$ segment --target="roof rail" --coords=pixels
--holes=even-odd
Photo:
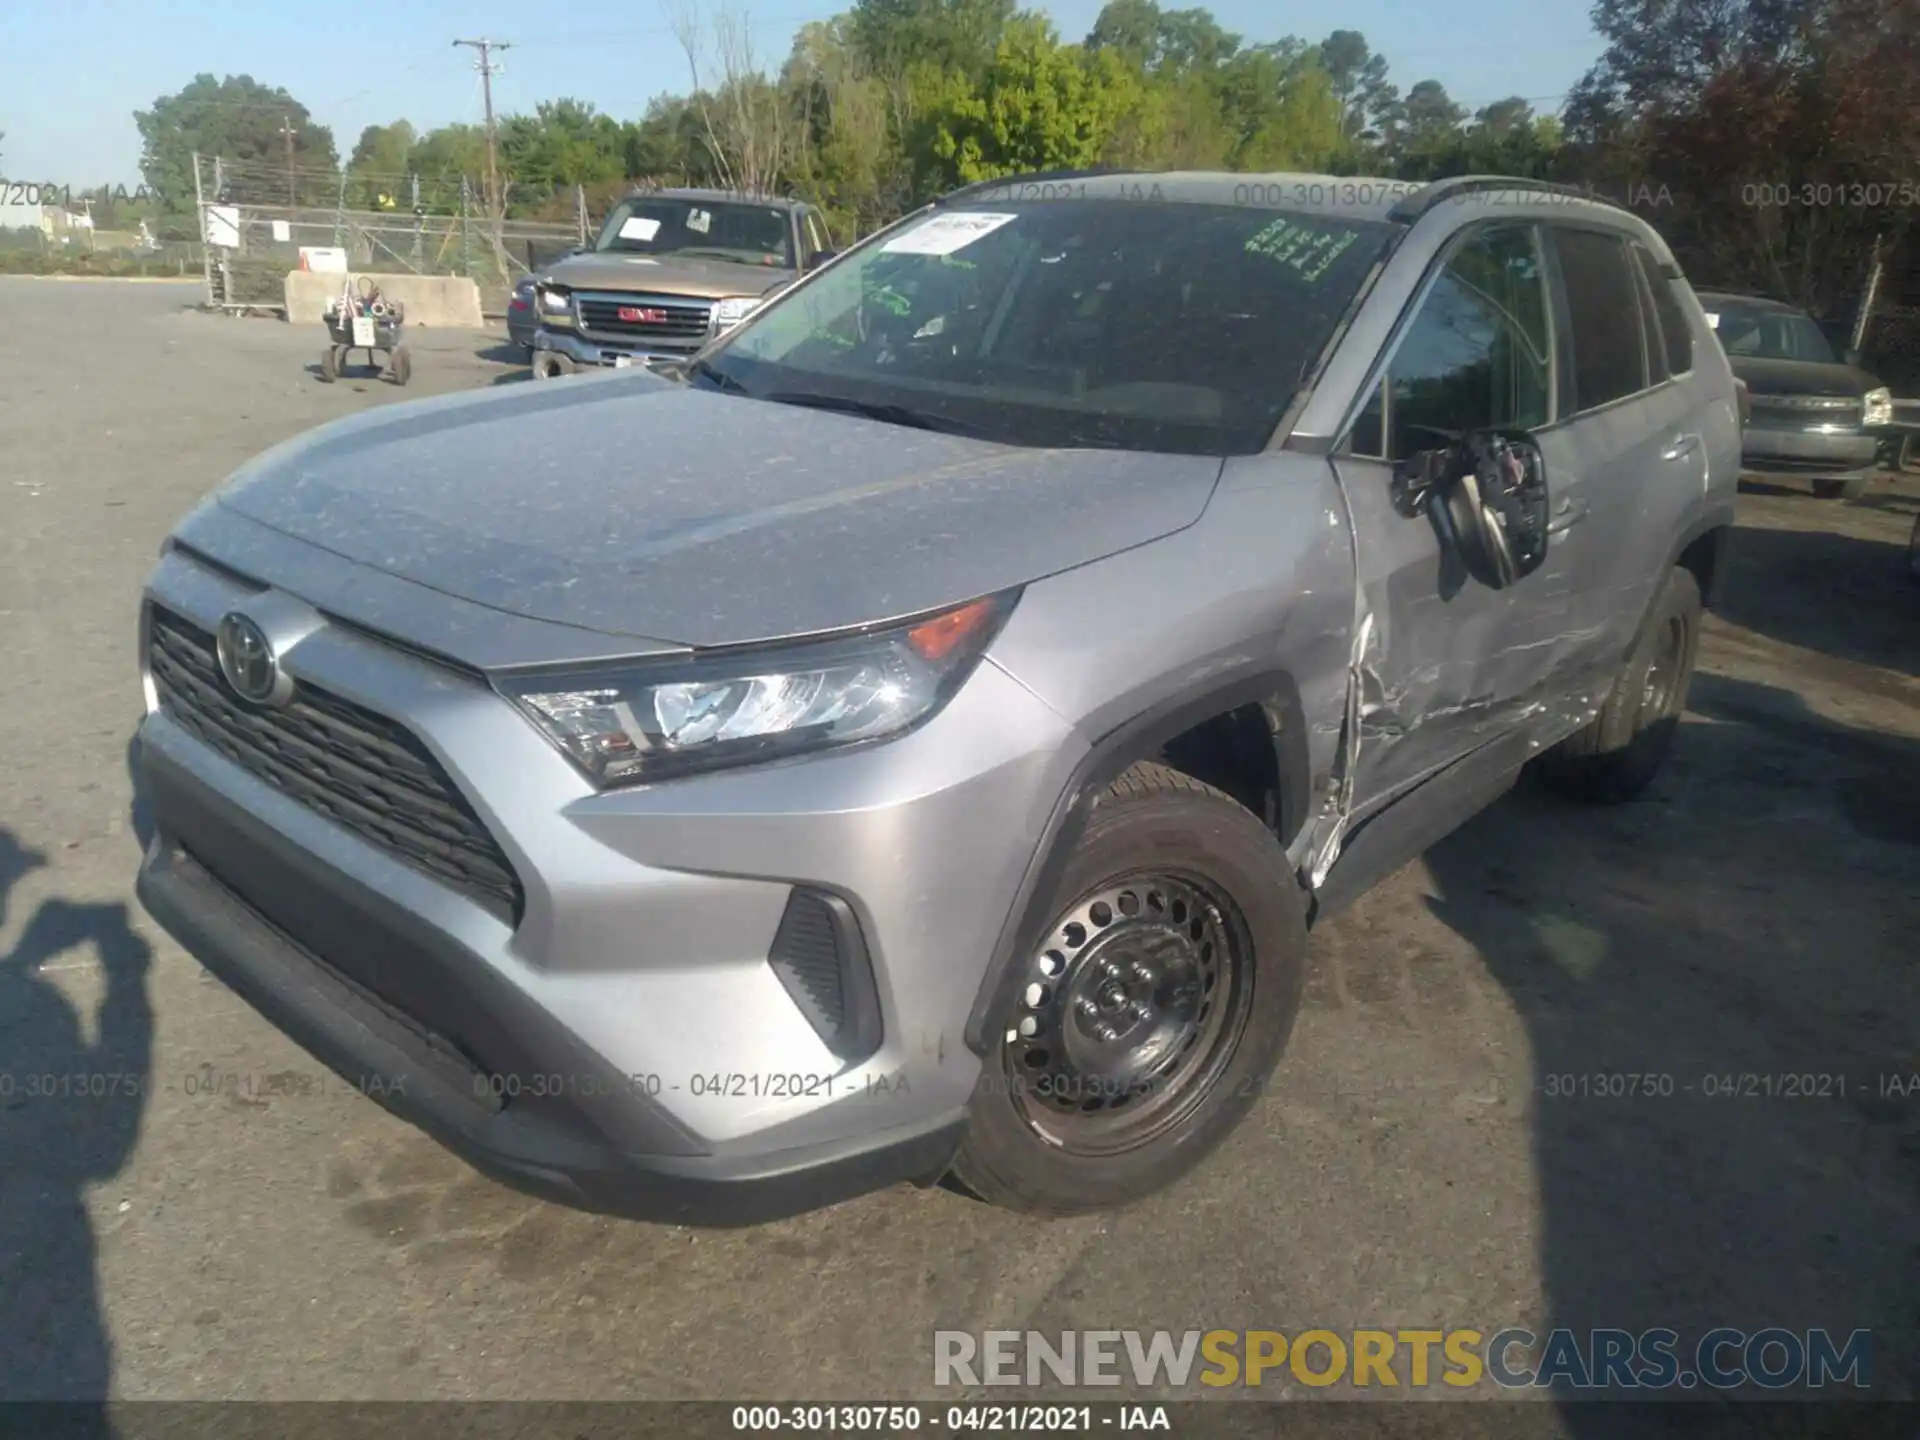
[[[1470,194],[1504,191],[1556,194],[1610,206],[1611,202],[1576,186],[1525,178],[1491,175],[1467,175],[1446,178],[1432,182],[1412,192],[1399,201],[1389,215],[1390,220],[1411,224],[1446,201],[1456,201]]]
[[[1103,166],[1081,169],[1066,169],[1012,174],[969,184],[936,198],[932,203],[936,205],[946,204],[983,192],[1004,188],[1010,185],[1066,181],[1127,172],[1115,167]]]

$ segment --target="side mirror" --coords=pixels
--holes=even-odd
[[[1493,589],[1504,589],[1539,568],[1547,556],[1549,492],[1543,456],[1537,443],[1524,430],[1467,431],[1445,447],[1417,452],[1397,466],[1393,482],[1395,507],[1405,516],[1427,515],[1445,546],[1455,553],[1473,578]]]
[[[1861,364],[1863,358],[1861,352],[1856,348],[1849,346],[1842,351],[1842,359],[1847,365],[1857,367]]]
[[[810,271],[824,265],[837,256],[840,252],[833,250],[823,250],[815,253],[809,261],[806,268]]]

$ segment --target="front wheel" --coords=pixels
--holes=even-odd
[[[1871,476],[1864,475],[1818,478],[1811,482],[1812,493],[1818,498],[1827,499],[1857,500],[1866,493]]]
[[[1031,1214],[1066,1215],[1122,1205],[1162,1189],[1195,1167],[1233,1129],[1264,1087],[1286,1043],[1300,1004],[1306,942],[1304,899],[1280,846],[1260,820],[1225,794],[1164,766],[1143,763],[1127,771],[1100,797],[1065,870],[1052,923],[1021,961],[1026,975],[1015,1013],[1005,1017],[971,1103],[969,1133],[953,1165],[953,1177],[983,1200]]]
[[[1669,573],[1640,640],[1595,720],[1539,758],[1536,769],[1550,787],[1576,798],[1601,802],[1621,802],[1637,796],[1651,783],[1671,747],[1685,706],[1697,655],[1702,604],[1697,581],[1691,572],[1678,566]]]

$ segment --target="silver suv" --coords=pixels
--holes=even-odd
[[[1513,180],[1459,179],[1422,188],[1316,177],[1098,173],[1038,176],[957,192],[846,252],[707,348],[679,382],[639,370],[416,402],[347,418],[256,458],[179,526],[145,592],[142,783],[158,823],[139,894],[177,939],[317,1055],[494,1176],[581,1207],[682,1222],[745,1224],[904,1180],[952,1179],[989,1201],[1056,1215],[1126,1202],[1173,1181],[1222,1140],[1269,1081],[1299,1008],[1310,928],[1500,795],[1528,764],[1569,793],[1614,801],[1646,787],[1672,742],[1732,514],[1741,447],[1733,375],[1660,236],[1625,211]]]

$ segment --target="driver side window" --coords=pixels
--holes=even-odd
[[[1496,224],[1481,230],[1453,255],[1424,298],[1421,308],[1353,428],[1352,452],[1396,459],[1444,443],[1444,436],[1479,428],[1539,429],[1551,419],[1552,346],[1545,275],[1533,226]]]

